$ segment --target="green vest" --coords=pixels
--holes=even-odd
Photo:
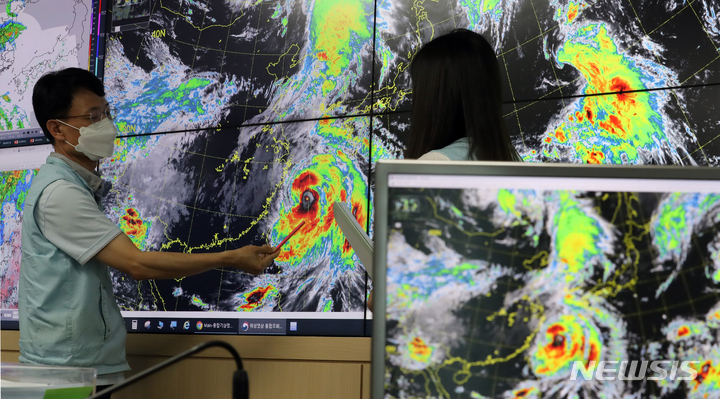
[[[45,238],[35,221],[35,210],[42,193],[47,186],[58,180],[65,180],[87,190],[87,195],[93,197],[93,192],[85,180],[61,159],[49,157],[34,179],[25,201],[22,229],[22,254],[19,281],[19,293],[18,297],[20,340],[20,361],[35,364],[96,368],[99,375],[129,370],[125,355],[126,328],[118,306],[114,298],[108,266],[93,258],[82,266]]]

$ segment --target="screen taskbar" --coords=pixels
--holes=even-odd
[[[233,312],[130,312],[122,311],[127,333],[173,334],[241,335],[317,336],[370,336],[372,329],[372,320],[364,320],[362,312],[330,313],[303,312],[279,314],[269,313],[250,313],[239,315]],[[19,326],[19,318],[17,309],[1,310],[0,317],[2,330],[17,330]]]

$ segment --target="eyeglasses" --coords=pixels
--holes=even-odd
[[[105,118],[112,120],[114,120],[117,115],[117,108],[109,107],[101,111],[99,110],[95,111],[90,114],[84,115],[68,116],[57,118],[56,119],[84,118],[90,119],[91,123],[95,123],[100,121]]]

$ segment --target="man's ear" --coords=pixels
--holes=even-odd
[[[61,130],[61,123],[56,120],[48,120],[46,123],[46,127],[50,133],[55,139],[57,141],[61,141],[59,142],[65,141],[66,137],[65,139],[64,133]]]

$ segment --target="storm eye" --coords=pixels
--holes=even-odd
[[[563,346],[565,338],[561,335],[555,335],[552,345],[555,347],[559,347]]]
[[[301,206],[303,210],[308,211],[309,211],[311,207],[315,201],[315,198],[312,192],[308,191],[306,191],[302,194],[301,201]]]
[[[262,297],[262,294],[258,292],[256,292],[251,295],[251,296],[247,298],[247,302],[250,303],[258,303]]]

